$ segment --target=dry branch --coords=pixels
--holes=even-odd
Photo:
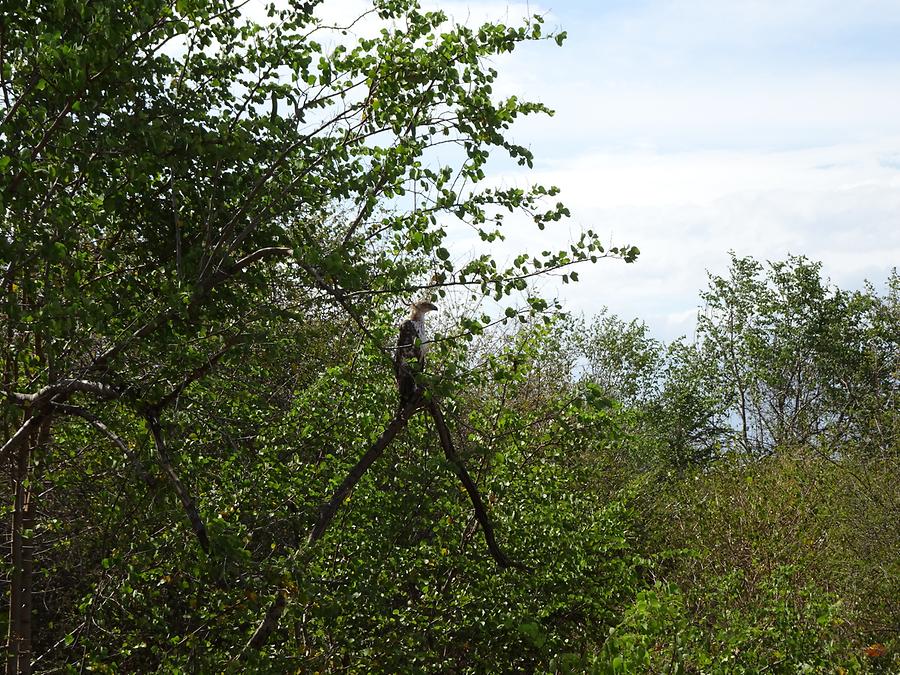
[[[489,551],[496,562],[501,568],[515,567],[525,569],[524,565],[509,560],[497,544],[492,525],[477,487],[466,469],[453,444],[451,435],[439,405],[434,399],[427,403],[427,408],[435,422],[440,440],[443,447],[446,459],[451,463],[457,476],[464,486],[472,503],[475,515],[482,528]]]
[[[156,447],[158,459],[181,502],[202,549],[208,554],[211,551],[206,527],[192,498],[176,473],[166,450],[159,420],[154,414],[148,414],[147,419]]]

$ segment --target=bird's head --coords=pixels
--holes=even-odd
[[[416,302],[412,304],[412,319],[421,319],[430,311],[437,311],[437,306],[430,302],[424,301],[420,302]]]

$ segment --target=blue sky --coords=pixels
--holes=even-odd
[[[642,318],[657,336],[668,339],[693,332],[700,290],[707,286],[707,272],[725,274],[730,251],[771,261],[798,253],[823,262],[825,274],[842,287],[858,288],[867,278],[879,286],[900,261],[900,0],[633,0],[629,2],[465,0],[423,0],[423,4],[444,8],[456,21],[476,25],[488,18],[513,23],[530,14],[544,14],[548,27],[567,31],[569,38],[561,49],[550,42],[529,45],[495,62],[502,76],[495,91],[541,101],[558,111],[554,118],[530,118],[515,125],[512,138],[532,148],[538,160],[530,173],[502,160],[494,164],[488,181],[502,185],[555,184],[573,215],[555,230],[539,233],[524,219],[513,226],[506,246],[510,256],[520,249],[544,250],[589,227],[601,233],[608,242],[637,244],[643,253],[633,266],[607,260],[580,272],[581,283],[564,286],[547,280],[544,292],[559,295],[569,309],[591,315],[606,307],[624,318]],[[367,5],[366,0],[327,0],[326,10],[351,16]],[[478,250],[479,243],[460,234],[452,252],[461,259]]]

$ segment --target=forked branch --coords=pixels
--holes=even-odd
[[[366,472],[383,454],[386,449],[416,411],[424,406],[434,419],[445,455],[468,493],[478,521],[482,528],[489,551],[500,568],[528,569],[523,565],[510,560],[498,546],[489,516],[476,486],[455,450],[450,432],[437,401],[425,401],[421,389],[406,406],[399,409],[389,425],[349,472],[330,500],[321,507],[319,516],[311,531],[307,541],[309,547],[322,537],[352,489],[357,485]],[[242,650],[232,661],[232,666],[248,651],[257,650],[266,644],[287,606],[288,600],[284,589],[279,589],[273,601],[268,608],[264,617]],[[306,556],[312,550],[307,547]]]

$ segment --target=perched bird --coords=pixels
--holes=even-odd
[[[424,370],[425,344],[426,338],[424,320],[426,314],[430,311],[436,311],[437,307],[430,302],[419,301],[413,304],[410,317],[401,324],[394,356],[394,369],[398,385],[400,406],[405,406],[411,401],[416,392],[416,376]]]

